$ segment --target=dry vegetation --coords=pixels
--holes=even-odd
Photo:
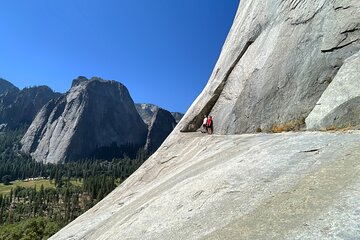
[[[290,131],[300,131],[305,125],[305,118],[301,118],[301,119],[294,120],[287,123],[278,124],[274,124],[271,128],[271,132],[276,133],[278,133]]]

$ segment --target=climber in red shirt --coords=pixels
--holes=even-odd
[[[207,121],[207,126],[208,134],[212,134],[213,132],[213,123],[212,116],[209,115]]]

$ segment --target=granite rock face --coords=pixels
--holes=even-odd
[[[41,86],[25,88],[21,90],[18,89],[12,85],[0,94],[0,124],[6,125],[6,129],[12,129],[26,125],[30,125],[33,120],[40,109],[48,102],[53,99],[60,98],[61,94],[55,92],[46,86]]]
[[[38,161],[55,163],[74,160],[94,156],[110,147],[120,149],[129,144],[140,147],[144,145],[147,134],[147,128],[136,110],[133,102],[125,86],[115,81],[107,81],[96,78],[88,80],[74,81],[73,86],[66,95],[56,100],[51,101],[46,105],[40,111],[24,136],[22,140],[22,151],[32,155],[34,159]]]
[[[306,125],[308,129],[323,129],[334,128],[355,127],[360,124],[360,52],[351,57],[345,60],[345,61],[338,73],[328,87],[324,92],[311,113],[306,119]]]
[[[19,89],[11,83],[8,81],[2,78],[0,78],[0,94],[2,94],[9,91],[19,91]]]
[[[137,103],[139,104],[135,104],[135,106],[139,114],[147,126],[149,127],[151,124],[153,117],[159,108],[159,107],[153,104],[143,103]]]
[[[155,105],[151,104],[136,104],[137,110],[144,121],[148,127],[149,132],[148,133],[145,148],[146,151],[151,154],[156,151],[168,136],[172,132],[175,127],[177,123],[172,113]]]
[[[161,108],[159,108],[155,111],[149,126],[149,130],[146,143],[145,148],[149,153],[154,153],[160,146],[173,130],[176,126],[176,122],[172,114],[168,111]]]
[[[246,133],[258,131],[269,131],[274,126],[284,124],[301,125],[313,109],[325,90],[337,75],[346,60],[360,51],[360,2],[356,0],[273,0],[267,1],[245,0],[240,3],[239,9],[218,61],[206,87],[190,108],[184,118],[179,125],[179,129],[185,132],[194,131],[199,128],[204,114],[211,114],[214,118],[214,133],[229,134]],[[345,75],[346,67],[340,74]]]
[[[360,161],[360,132],[337,133],[313,132],[297,133],[226,135],[206,135],[199,133],[183,133],[174,138],[169,139],[128,179],[98,204],[57,233],[50,239],[65,240],[85,239],[90,240],[111,240],[122,239],[129,240],[170,239],[174,240],[195,239],[219,239],[223,240],[254,239],[357,239],[360,234],[359,222],[360,178]]]
[[[272,134],[253,134],[231,135],[258,131],[270,131],[273,126],[284,124],[302,125],[307,123],[317,129],[334,121],[337,125],[347,121],[355,125],[358,82],[353,82],[353,88],[348,95],[332,101],[329,94],[342,92],[338,88],[349,89],[349,82],[356,78],[357,55],[360,49],[360,2],[356,0],[241,0],[239,9],[219,59],[207,85],[171,134],[156,152],[128,179],[98,204],[54,235],[51,239],[73,240],[78,239],[97,240],[108,239],[170,239],[174,240],[197,239],[358,239],[360,235],[359,221],[360,181],[360,132],[307,132]],[[200,127],[204,113],[213,115],[215,136],[194,132]],[[343,115],[350,109],[354,109],[347,119]],[[312,110],[317,115],[310,119]]]
[[[176,123],[180,122],[180,121],[184,115],[183,113],[177,112],[171,112],[171,113],[173,116],[176,122]]]

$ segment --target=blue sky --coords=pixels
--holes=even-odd
[[[46,85],[59,92],[67,92],[73,79],[79,76],[91,77],[96,76],[121,82],[128,88],[134,101],[141,103],[153,103],[171,111],[185,112],[205,86],[216,62],[235,15],[239,0],[59,0],[1,0],[0,5],[0,77],[8,80],[20,88],[37,85]]]

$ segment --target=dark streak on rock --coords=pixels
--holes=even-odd
[[[332,52],[339,49],[343,48],[350,45],[355,42],[359,41],[359,39],[358,39],[351,41],[346,44],[342,45],[339,45],[335,47],[328,49],[321,50],[321,52],[325,53],[328,52]]]
[[[351,7],[352,6],[340,6],[333,9],[337,11],[338,10],[345,10]]]
[[[320,148],[316,148],[318,149],[313,149],[302,151],[299,152],[301,153],[306,153],[319,152],[320,150]]]
[[[212,97],[203,108],[199,113],[198,115],[194,117],[192,121],[190,121],[182,130],[181,128],[181,132],[191,132],[195,131],[201,126],[202,120],[204,115],[208,115],[209,114],[219,98],[227,82],[227,81],[233,70],[251,45],[251,44],[255,41],[250,39],[245,45],[244,47],[238,56],[227,71],[223,80],[215,90],[213,95]]]

